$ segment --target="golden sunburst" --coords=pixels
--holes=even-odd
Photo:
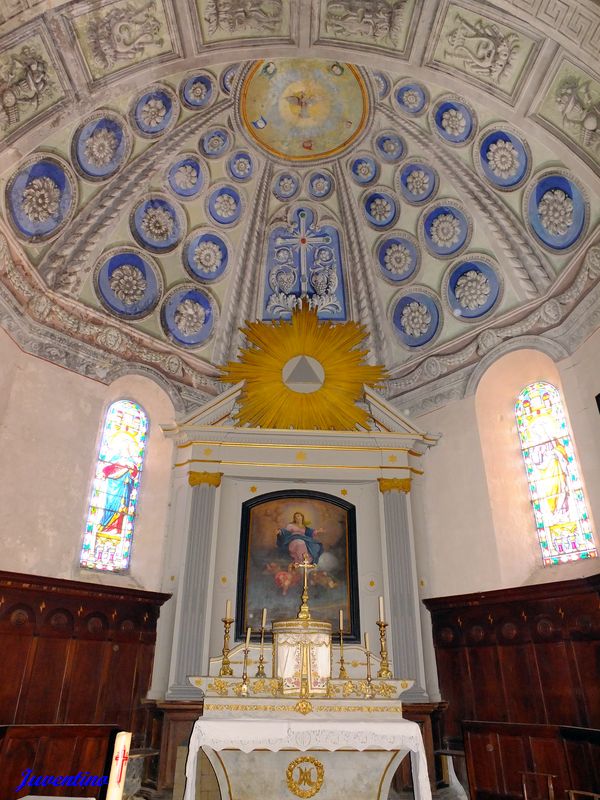
[[[358,349],[368,334],[365,327],[354,322],[336,323],[318,320],[317,312],[304,305],[294,311],[290,322],[248,322],[242,331],[249,343],[249,347],[242,348],[238,362],[228,362],[219,379],[228,383],[244,382],[237,419],[238,424],[263,428],[315,430],[349,430],[359,428],[369,428],[367,412],[356,404],[363,396],[363,385],[372,386],[386,377],[384,367],[363,363],[368,351]]]

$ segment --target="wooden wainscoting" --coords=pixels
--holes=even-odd
[[[150,686],[156,635],[156,624],[161,606],[171,595],[94,584],[0,571],[0,652],[2,656],[2,679],[0,683],[0,724],[108,724],[134,733],[134,746],[143,746],[147,712],[142,702]]]
[[[115,736],[119,729],[109,725],[29,725],[0,725],[0,797],[4,799],[21,797],[30,794],[68,797],[72,796],[105,797],[106,787],[58,786],[25,787],[16,792],[24,778],[30,777],[26,771],[30,770],[33,776],[52,776],[56,778],[89,774],[96,777],[109,776]]]
[[[550,793],[557,800],[563,800],[568,789],[589,792],[600,792],[600,730],[550,725],[534,725],[471,721],[464,721],[463,726],[466,762],[472,800],[499,800],[503,798],[523,799],[523,776],[526,775],[526,789],[528,800],[548,800]]]
[[[449,597],[423,600],[432,615],[434,641],[441,695],[449,704],[444,716],[445,737],[461,739],[461,720],[474,720],[600,728],[600,683],[598,669],[600,661],[600,575],[588,578]]]

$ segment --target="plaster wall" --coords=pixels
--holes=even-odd
[[[418,419],[418,424],[424,429],[441,433],[443,438],[423,457],[424,476],[414,479],[412,492],[418,572],[422,597],[442,596],[581,577],[597,572],[599,563],[595,558],[544,568],[541,562],[514,416],[514,402],[521,389],[534,380],[546,380],[557,386],[562,392],[582,472],[586,496],[598,547],[600,543],[597,526],[600,516],[600,420],[594,396],[600,392],[600,332],[595,332],[573,356],[556,364],[545,354],[532,350],[518,350],[505,355],[493,364],[482,377],[475,394]]]
[[[173,421],[173,409],[170,400],[155,383],[144,377],[133,375],[121,377],[108,387],[21,352],[5,332],[0,331],[0,508],[4,508],[0,568],[11,571],[154,590],[161,590],[166,518],[169,500],[172,443],[163,436],[159,424]],[[104,413],[111,402],[125,397],[140,403],[151,419],[146,461],[140,484],[139,512],[134,537],[132,566],[130,574],[118,575],[81,570],[78,562]]]

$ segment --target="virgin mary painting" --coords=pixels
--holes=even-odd
[[[316,619],[329,621],[337,627],[340,608],[347,622],[345,634],[353,639],[358,623],[356,576],[356,538],[353,505],[334,496],[301,490],[292,490],[285,492],[271,492],[243,503],[239,562],[236,625],[236,637],[242,635],[248,625],[254,629],[259,623],[263,607],[267,608],[269,621],[295,618],[300,604],[302,572],[294,567],[305,559],[316,566],[308,576],[311,611]],[[352,622],[353,607],[356,613]]]

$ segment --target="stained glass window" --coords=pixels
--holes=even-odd
[[[81,566],[89,569],[122,572],[128,570],[137,505],[140,477],[143,466],[148,428],[148,418],[138,404],[127,400],[121,400],[112,404],[106,414],[88,514],[81,557]]]
[[[559,391],[551,384],[544,382],[535,382],[523,388],[514,407],[539,542],[542,552],[544,566],[597,556],[579,470]]]

